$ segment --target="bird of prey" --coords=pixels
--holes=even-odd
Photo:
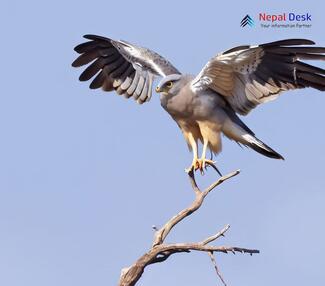
[[[88,65],[79,77],[79,81],[87,81],[94,77],[90,85],[91,89],[101,88],[105,91],[115,91],[127,98],[131,97],[141,104],[149,101],[152,94],[152,88],[155,77],[163,77],[155,90],[160,96],[161,105],[170,115],[174,119],[181,130],[190,149],[193,153],[193,161],[187,171],[193,171],[198,169],[202,172],[206,166],[215,164],[205,156],[208,149],[214,154],[221,152],[221,133],[240,144],[247,146],[267,157],[278,159],[284,159],[281,155],[257,138],[252,130],[248,128],[238,116],[247,114],[258,105],[276,99],[282,91],[310,87],[321,91],[325,91],[325,70],[321,68],[306,63],[301,60],[325,60],[325,47],[310,47],[316,43],[306,39],[288,39],[263,44],[256,46],[242,45],[218,54],[211,58],[197,76],[183,74],[164,58],[151,50],[123,41],[95,35],[84,35],[88,41],[76,46],[74,50],[81,55],[72,64],[73,68]],[[202,156],[198,158],[198,144],[199,140],[203,145]]]

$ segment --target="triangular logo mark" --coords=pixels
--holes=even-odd
[[[243,27],[247,26],[247,25],[251,27],[254,26],[254,20],[247,14],[241,21],[240,26]]]

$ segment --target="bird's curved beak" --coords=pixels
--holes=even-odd
[[[158,85],[155,90],[157,93],[160,93],[161,91],[160,87]]]

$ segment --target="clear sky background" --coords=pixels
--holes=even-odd
[[[81,35],[91,33],[122,39],[148,47],[162,54],[184,72],[196,74],[213,54],[240,44],[255,44],[292,37],[309,38],[324,46],[324,3],[320,1],[253,1],[60,1],[27,1],[3,0],[0,11],[1,36],[0,139],[0,286],[63,286],[116,285],[122,268],[131,264],[150,247],[153,235],[152,225],[160,225],[192,201],[193,195],[184,169],[193,159],[176,125],[160,106],[159,98],[155,93],[151,102],[142,106],[111,93],[88,90],[88,84],[77,81],[81,70],[73,69],[70,64],[76,57],[73,47],[83,41]],[[243,172],[211,194],[200,211],[174,229],[168,240],[174,242],[198,241],[214,233],[228,223],[232,226],[227,236],[216,243],[261,249],[260,255],[217,255],[218,264],[228,285],[324,285],[325,237],[324,114],[325,94],[311,89],[286,93],[276,101],[260,107],[243,119],[256,135],[283,155],[286,161],[271,160],[225,139],[223,153],[216,159],[223,174],[239,168]],[[206,253],[177,254],[164,263],[147,268],[138,285],[220,285]],[[240,21],[247,13],[256,18],[258,12],[278,13],[291,12],[312,14],[312,29],[283,29],[239,28]],[[205,185],[217,178],[211,170],[200,182]]]

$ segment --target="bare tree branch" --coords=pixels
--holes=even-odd
[[[204,197],[215,188],[219,185],[223,183],[225,181],[239,174],[240,172],[240,170],[236,170],[236,171],[230,173],[224,176],[223,176],[217,180],[217,181],[213,183],[203,192],[204,196]]]
[[[158,254],[156,258],[152,261],[151,262],[150,264],[158,263],[162,262],[166,260],[173,254],[181,252],[185,252],[189,253],[191,251],[189,250],[179,250],[175,249],[173,250],[165,251]]]
[[[211,261],[213,264],[217,275],[221,281],[224,285],[224,286],[228,286],[227,285],[217,265],[213,252],[208,252],[209,258],[210,256]]]
[[[239,247],[227,246],[210,246],[204,245],[201,243],[174,243],[176,244],[171,244],[161,245],[160,249],[163,251],[188,252],[186,251],[191,250],[195,251],[212,252],[221,252],[226,253],[231,252],[235,255],[235,252],[246,253],[250,254],[259,253],[259,250]]]
[[[195,193],[195,199],[191,205],[187,208],[183,210],[173,217],[159,230],[155,234],[153,246],[163,243],[165,239],[171,230],[175,225],[194,212],[199,208],[200,208],[205,198],[212,190],[225,181],[239,174],[239,170],[231,173],[220,178],[212,184],[202,192],[200,190],[196,183],[193,171],[189,173],[190,182]]]
[[[151,249],[143,255],[132,265],[128,268],[124,268],[121,272],[119,286],[134,286],[142,275],[146,266],[165,261],[172,255],[178,253],[188,253],[192,251],[199,251],[208,253],[214,265],[218,276],[225,285],[226,285],[216,264],[213,254],[215,252],[229,253],[230,252],[234,254],[237,252],[250,254],[259,253],[259,250],[239,247],[227,246],[212,246],[207,244],[215,241],[226,233],[231,226],[227,225],[222,230],[200,242],[182,243],[174,243],[168,244],[164,243],[165,239],[176,224],[177,224],[201,207],[206,196],[214,189],[225,181],[239,174],[239,170],[238,170],[220,178],[203,191],[200,190],[195,180],[194,172],[189,172],[189,177],[191,185],[195,194],[195,198],[192,204],[174,216],[162,227],[155,232],[153,243]]]
[[[213,241],[218,239],[219,237],[224,236],[225,232],[230,228],[230,226],[228,223],[222,230],[218,232],[214,235],[205,239],[206,240],[202,241],[202,244],[205,245]]]

